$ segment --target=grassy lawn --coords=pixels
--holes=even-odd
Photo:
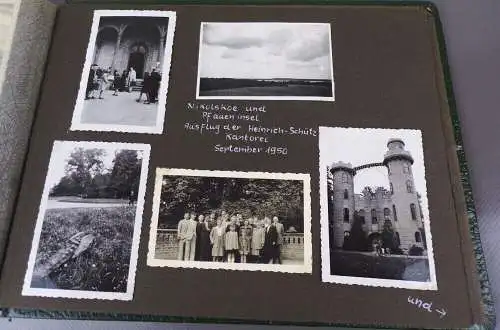
[[[94,198],[83,198],[75,196],[63,196],[61,197],[53,197],[49,198],[52,200],[56,200],[61,202],[76,203],[93,203],[97,204],[101,203],[103,204],[107,203],[120,204],[128,204],[129,202],[128,200],[120,199],[116,199]]]
[[[407,264],[413,261],[402,258],[381,257],[352,253],[347,253],[340,251],[331,251],[330,255],[331,261],[331,274],[336,275],[362,277],[386,279],[392,279],[401,280]]]
[[[126,292],[135,216],[135,206],[120,206],[122,207],[57,209],[47,210],[45,216],[38,248],[35,268],[44,262],[57,251],[66,245],[71,236],[81,231],[93,234],[96,238],[92,247],[76,258],[69,261],[51,274],[50,278],[58,289],[112,292]]]

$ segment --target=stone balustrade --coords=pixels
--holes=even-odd
[[[177,234],[177,229],[157,229],[156,246],[156,258],[170,260],[177,258],[178,245]],[[304,256],[304,237],[303,233],[285,233],[283,237],[283,245],[281,251],[282,260],[303,260]]]

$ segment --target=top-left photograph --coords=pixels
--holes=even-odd
[[[95,10],[84,66],[70,130],[101,131],[110,131],[159,134],[163,133],[173,43],[176,21],[176,13],[172,11],[103,10]]]

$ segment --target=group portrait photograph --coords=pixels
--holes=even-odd
[[[154,266],[191,267],[220,269],[266,270],[300,272],[308,269],[310,261],[310,209],[305,209],[304,190],[309,184],[304,175],[297,175],[294,179],[218,176],[203,176],[203,171],[166,169],[157,175],[150,243],[150,253],[147,264]],[[220,175],[234,174],[238,172],[208,171],[216,172]]]

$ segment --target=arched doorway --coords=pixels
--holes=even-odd
[[[145,65],[146,56],[147,52],[146,46],[142,44],[134,44],[130,49],[129,59],[128,61],[127,68],[128,70],[133,67],[137,74],[137,79],[142,79],[143,77]]]

